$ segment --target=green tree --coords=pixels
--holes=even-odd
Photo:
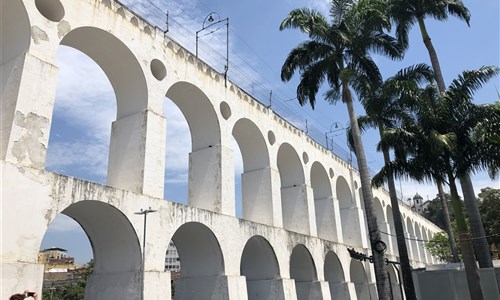
[[[456,218],[469,289],[472,299],[483,299],[478,270],[475,261],[474,253],[462,209],[455,181],[458,177],[462,178],[469,173],[485,165],[484,161],[494,157],[494,151],[486,152],[482,151],[483,146],[467,139],[465,132],[469,132],[476,122],[484,115],[488,115],[488,108],[474,105],[470,100],[472,93],[497,72],[497,68],[487,67],[474,71],[465,71],[456,79],[452,83],[447,91],[441,94],[435,86],[430,86],[423,90],[415,108],[415,122],[406,124],[406,127],[400,130],[399,139],[393,139],[394,147],[404,147],[411,154],[410,158],[403,156],[388,169],[396,168],[401,176],[409,176],[418,180],[437,178],[441,183],[447,179],[449,184],[453,208]],[[472,225],[474,216],[468,210]],[[463,186],[465,199],[468,195],[465,190],[468,186]],[[469,204],[466,198],[466,209]]]
[[[487,188],[483,188],[479,194],[480,206],[479,208],[481,213],[487,238],[491,248],[494,252],[494,256],[498,259],[500,258],[500,253],[499,255],[500,247],[500,189],[494,189],[489,187]]]
[[[452,262],[453,258],[450,249],[448,240],[448,236],[442,232],[438,232],[440,233],[435,234],[433,238],[430,241],[426,243],[425,247],[428,249],[432,256],[436,257],[439,260],[443,262]]]
[[[428,52],[435,74],[435,76],[440,93],[444,93],[446,89],[437,54],[435,50],[425,24],[425,19],[428,17],[441,21],[447,21],[449,14],[463,20],[469,25],[470,17],[470,13],[461,0],[417,0],[413,1],[399,0],[390,0],[391,13],[391,17],[397,25],[396,32],[398,39],[405,45],[409,44],[408,32],[415,23],[418,23],[422,38]],[[475,204],[475,200],[473,186],[469,174],[465,173],[459,176],[461,186],[464,193],[464,197],[468,214],[471,218],[471,228],[474,239],[474,246],[477,258],[481,268],[489,268],[493,267],[491,257],[487,246],[487,242],[484,238],[484,229],[481,222],[478,208]],[[439,192],[443,202],[442,186],[442,182],[437,182]]]
[[[308,35],[309,39],[291,50],[282,66],[281,77],[282,81],[289,81],[298,70],[300,74],[300,82],[297,88],[297,99],[302,106],[308,102],[313,108],[316,101],[316,96],[322,84],[326,81],[329,88],[325,94],[325,99],[331,103],[336,103],[339,99],[347,106],[359,169],[366,216],[372,250],[376,242],[381,239],[373,206],[373,198],[367,164],[353,103],[352,88],[356,91],[362,81],[366,82],[368,78],[375,82],[382,82],[381,76],[378,68],[370,55],[370,51],[386,55],[392,58],[400,58],[402,51],[401,45],[393,38],[383,31],[390,30],[390,24],[384,1],[370,0],[353,1],[345,0],[332,0],[330,12],[331,23],[319,12],[306,8],[292,10],[281,23],[280,30],[289,28],[298,29]],[[373,251],[375,274],[379,299],[389,299],[389,286],[387,276],[384,254]]]
[[[433,71],[426,65],[420,64],[400,70],[397,74],[383,82],[381,85],[375,85],[370,82],[360,86],[359,97],[365,109],[367,115],[358,117],[358,122],[359,126],[362,131],[369,127],[378,129],[381,140],[385,131],[396,127],[400,124],[402,119],[409,118],[407,109],[403,103],[419,89],[419,84],[424,81],[431,82],[433,77]],[[415,292],[413,283],[411,266],[410,265],[398,199],[397,198],[393,174],[388,174],[387,179],[397,241],[397,245],[400,259],[406,298],[409,299],[415,299]],[[389,145],[381,143],[378,147],[383,151],[384,162],[386,165],[390,163]],[[352,147],[352,134],[349,134],[349,140]]]
[[[406,47],[409,43],[409,33],[412,26],[416,23],[418,23],[422,39],[427,49],[435,75],[436,81],[440,92],[445,92],[445,85],[438,57],[425,24],[425,19],[429,17],[441,21],[447,20],[450,14],[464,21],[469,25],[470,17],[470,13],[461,0],[414,0],[410,1],[404,0],[389,0],[390,4],[390,12],[392,20],[396,23],[396,36]]]

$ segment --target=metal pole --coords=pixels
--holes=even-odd
[[[145,275],[145,253],[146,247],[147,219],[147,214],[156,212],[158,210],[154,210],[150,208],[145,210],[141,209],[140,213],[139,211],[134,214],[140,215],[144,215],[143,239],[142,256],[142,266],[141,264],[142,271],[141,292],[141,299],[144,300],[144,291],[145,285],[144,287]]]
[[[195,54],[196,52],[196,56],[198,59],[198,37],[199,31],[197,31],[196,34],[196,49]]]
[[[141,283],[141,299],[144,299],[144,290],[145,272],[145,258],[146,240],[146,227],[147,221],[146,223],[147,217],[147,213],[144,213],[144,220],[143,239],[143,252],[142,267],[142,271],[143,277]]]

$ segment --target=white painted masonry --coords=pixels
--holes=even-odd
[[[176,245],[182,264],[182,274],[176,286],[176,299],[367,299],[376,297],[373,270],[371,264],[350,260],[347,247],[370,255],[357,171],[229,81],[225,87],[224,77],[195,56],[116,2],[108,0],[5,0],[1,2],[1,102],[2,230],[1,263],[2,299],[27,287],[41,293],[44,266],[37,263],[38,250],[48,226],[58,213],[63,213],[74,219],[83,227],[92,244],[95,261],[95,271],[88,281],[85,299],[140,299],[142,279],[145,285],[144,299],[161,299],[170,294],[170,272],[164,271],[166,251],[171,238]],[[60,45],[66,45],[82,51],[98,63],[110,80],[117,98],[117,115],[112,127],[107,186],[45,171],[44,167],[57,83],[56,53]],[[163,200],[166,119],[162,114],[165,95],[178,106],[186,118],[191,132],[192,150],[189,156],[189,201],[187,206]],[[430,239],[440,229],[401,205],[405,227],[411,238]],[[240,146],[244,166],[242,179],[243,219],[235,218],[235,194],[232,135]],[[387,193],[382,190],[374,190],[377,217],[381,231],[394,235],[393,217]],[[145,270],[142,270],[142,220],[133,213],[147,206],[159,210],[148,218]],[[434,261],[419,241],[408,241],[413,266],[418,267]],[[390,259],[397,260],[396,238],[383,234]]]

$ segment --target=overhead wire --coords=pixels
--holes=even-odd
[[[229,79],[265,106],[272,106],[272,110],[281,117],[286,119],[299,129],[312,134],[311,137],[324,146],[324,133],[329,125],[324,125],[333,121],[327,116],[320,110],[316,110],[314,116],[306,109],[300,109],[291,105],[297,97],[290,97],[289,91],[284,91],[285,84],[262,76],[262,72],[256,69],[255,64],[251,64],[239,53],[229,48],[230,56],[238,58],[238,64],[230,59],[228,75]],[[167,12],[153,1],[149,0],[141,1],[119,0],[135,13],[143,17],[147,16],[146,21],[166,32],[165,20]],[[194,36],[192,29],[188,28],[176,19],[175,15],[169,17],[168,21],[174,23],[169,28],[168,37],[192,52],[194,39],[189,39],[188,36]],[[222,73],[220,66],[224,66],[226,58],[217,51],[203,39],[199,39],[200,56],[206,58],[218,65],[215,69]],[[281,76],[239,35],[236,29],[229,24],[228,26],[233,37],[254,55],[259,64],[265,66],[277,79]],[[199,19],[179,4],[174,1],[168,3],[176,6],[176,11],[193,20]],[[350,158],[348,152],[335,142],[336,149],[334,152],[346,161]],[[209,35],[223,28],[222,26],[216,30],[206,33],[202,37]],[[223,43],[218,33],[211,36]],[[210,11],[213,10],[200,0],[199,3]],[[145,5],[151,5],[155,10],[148,9]],[[255,78],[249,71],[259,76]],[[323,128],[323,131],[319,130],[318,126]],[[149,20],[152,16],[156,20]],[[272,99],[268,98],[272,93]],[[264,85],[263,81],[269,83]],[[244,68],[239,65],[244,65]]]

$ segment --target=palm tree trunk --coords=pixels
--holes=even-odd
[[[350,120],[350,125],[352,129],[355,151],[359,168],[362,191],[365,207],[365,212],[369,233],[371,247],[372,251],[374,268],[376,280],[377,290],[379,300],[385,300],[390,298],[390,288],[387,276],[387,269],[384,254],[375,251],[374,246],[376,242],[381,240],[380,234],[373,206],[373,197],[367,164],[356,115],[350,91],[346,80],[343,80],[342,85],[342,98],[347,107]]]
[[[393,174],[391,173],[387,178],[390,197],[393,215],[394,225],[396,233],[397,244],[403,278],[405,294],[407,300],[416,300],[416,295],[412,275],[412,270],[410,265],[402,221],[399,205],[399,202],[397,198]],[[390,156],[387,147],[382,146],[382,149],[385,165],[388,165],[390,161]],[[380,137],[382,138],[383,130],[381,126],[379,126]]]
[[[463,257],[468,287],[469,287],[469,292],[471,299],[483,300],[484,298],[480,281],[479,270],[476,264],[476,260],[474,256],[474,252],[472,244],[465,220],[455,182],[453,175],[449,171],[448,174],[452,204],[455,214],[459,236],[461,250]]]
[[[437,180],[436,179],[439,196],[441,203],[443,211],[445,222],[446,231],[448,235],[448,239],[452,255],[452,262],[458,262],[460,261],[456,244],[452,229],[450,218],[447,201],[443,190],[443,186],[441,181]]]
[[[428,34],[423,18],[419,16],[418,20],[420,31],[425,45],[428,51],[432,66],[439,91],[442,93],[446,90],[445,85],[438,58],[430,37]]]
[[[493,267],[491,257],[487,243],[484,232],[484,230],[476,204],[471,202],[475,201],[472,183],[469,189],[473,192],[469,199],[474,199],[473,201],[467,201],[465,194],[464,197],[469,218],[474,218],[475,220],[470,219],[476,223],[470,227],[474,238],[478,238],[479,242],[474,244],[474,248],[478,259],[480,263],[481,268],[489,268]],[[424,43],[427,48],[438,86],[438,88],[441,93],[445,92],[445,85],[439,62],[437,55],[427,31],[423,18],[419,17],[418,20],[419,26]],[[471,178],[467,175],[469,183]],[[460,178],[460,179],[463,188],[462,178]]]
[[[459,177],[463,193],[467,213],[469,218],[473,239],[473,244],[475,252],[480,268],[493,268],[493,265],[488,243],[485,236],[486,236],[485,232],[479,211],[471,179],[469,174],[467,174]]]

